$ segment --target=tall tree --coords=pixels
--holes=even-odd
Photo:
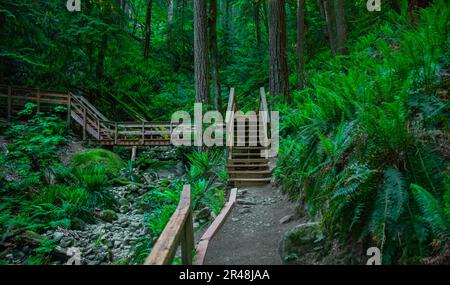
[[[217,33],[217,0],[210,0],[209,13],[209,38],[210,50],[211,70],[211,74],[214,96],[214,106],[216,110],[221,110],[222,106],[221,105],[221,97],[219,77],[218,56]]]
[[[254,3],[254,16],[256,35],[257,47],[261,47],[261,32],[260,21],[261,23],[260,12],[261,2],[260,0],[256,0]]]
[[[283,100],[290,102],[288,91],[288,77],[287,54],[286,47],[287,43],[286,32],[286,23],[285,0],[270,0],[269,27],[269,47],[270,57],[269,70],[270,94],[275,95],[282,96]]]
[[[207,15],[206,10],[207,6],[206,0],[194,0],[194,61],[196,98],[196,102],[208,104],[210,103],[210,92],[208,70],[208,60],[207,37]]]
[[[347,50],[345,46],[347,37],[346,25],[345,16],[345,1],[343,0],[336,0],[335,2],[336,28],[336,53],[339,54],[346,54]]]
[[[304,67],[305,33],[305,0],[297,0],[297,47],[298,69],[298,87],[302,89],[304,88]]]
[[[147,0],[146,18],[145,27],[145,42],[144,53],[144,57],[147,58],[149,57],[149,53],[151,44],[151,28],[152,8],[152,0]]]
[[[168,18],[167,16],[168,22],[167,37],[167,41],[169,49],[172,47],[172,32],[173,28],[174,10],[174,0],[168,0]]]
[[[322,3],[325,16],[326,23],[329,43],[333,54],[334,56],[336,53],[336,49],[335,26],[335,22],[336,24],[334,13],[334,9],[332,9],[332,5],[331,0],[323,0]]]

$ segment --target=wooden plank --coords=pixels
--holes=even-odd
[[[224,223],[226,219],[235,205],[236,201],[237,193],[237,188],[233,188],[230,193],[229,201],[225,205],[225,206],[220,213],[206,231],[201,238],[199,243],[196,248],[195,265],[202,265],[204,261],[207,251],[210,239],[215,235]]]
[[[174,213],[171,217],[167,225],[155,244],[150,254],[147,258],[144,264],[147,265],[166,265],[171,264],[176,252],[181,236],[183,229],[191,211],[191,196],[190,185],[185,185],[182,192],[179,203]]]
[[[207,240],[200,240],[196,248],[195,263],[195,265],[203,265],[208,247],[209,243],[209,239],[205,239]]]
[[[233,188],[230,193],[230,197],[228,202],[226,203],[224,208],[222,209],[220,213],[214,221],[203,235],[201,239],[202,240],[211,239],[217,232],[223,224],[230,213],[235,204],[236,200],[237,192],[237,188]]]
[[[86,136],[87,120],[86,111],[86,107],[84,107],[83,110],[83,140],[86,140]]]
[[[41,105],[40,98],[40,93],[38,89],[37,94],[37,101],[36,99],[37,103],[37,113],[41,112],[40,111],[40,103]]]
[[[67,127],[70,128],[71,114],[71,97],[69,93],[68,97],[67,108]]]
[[[181,245],[182,261],[183,265],[191,265],[192,263],[192,255],[194,247],[194,233],[193,226],[192,209],[190,204],[189,206],[189,210],[182,233],[181,238]]]

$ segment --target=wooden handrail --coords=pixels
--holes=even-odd
[[[234,133],[233,129],[234,127],[234,114],[236,110],[235,89],[234,87],[230,88],[230,92],[228,104],[226,113],[226,117],[225,120],[227,129],[226,136],[226,146],[228,146],[229,152],[231,155],[231,150],[233,143],[234,137],[233,139]]]
[[[176,209],[162,233],[155,244],[150,254],[147,258],[144,264],[147,265],[170,265],[175,257],[176,251],[181,242],[182,264],[187,265],[192,264],[192,252],[194,248],[193,222],[192,215],[191,196],[190,185],[184,185],[181,195],[179,203]]]
[[[5,103],[6,110],[5,115],[10,122],[12,118],[13,111],[18,104],[23,104],[28,101],[38,103],[39,108],[43,104],[48,105],[60,105],[67,106],[67,121],[69,126],[72,118],[82,127],[84,140],[88,139],[87,135],[91,136],[98,144],[109,145],[113,144],[130,145],[149,145],[158,144],[167,145],[170,140],[170,135],[177,125],[170,122],[160,121],[152,121],[124,122],[110,121],[85,98],[70,92],[64,94],[51,91],[4,85],[0,85],[0,99],[5,98]]]

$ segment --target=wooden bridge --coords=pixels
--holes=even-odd
[[[17,117],[17,113],[24,108],[26,103],[31,102],[37,105],[37,112],[51,111],[55,106],[65,106],[67,110],[67,125],[75,124],[81,130],[83,140],[102,146],[156,146],[171,145],[171,136],[174,129],[180,125],[169,122],[120,122],[108,120],[101,112],[82,96],[71,93],[62,93],[19,87],[0,85],[0,117],[10,122]],[[268,184],[271,180],[271,172],[268,159],[264,154],[268,147],[267,143],[271,120],[269,112],[264,89],[260,88],[259,104],[253,120],[240,116],[234,88],[231,88],[227,109],[225,122],[226,128],[226,144],[228,148],[228,168],[231,182],[237,185],[253,185]],[[193,264],[192,255],[194,247],[192,212],[190,186],[186,185],[181,195],[179,205],[155,245],[145,264],[171,264],[177,249],[181,243],[182,264]],[[202,264],[207,250],[209,241],[219,229],[235,204],[237,188],[231,190],[230,199],[216,219],[200,240],[196,248],[196,254],[195,263]],[[187,126],[191,131],[195,130],[193,126]]]
[[[146,121],[136,122],[120,122],[108,120],[101,112],[82,96],[76,95],[70,92],[65,94],[42,90],[10,86],[0,85],[0,118],[4,118],[11,121],[24,106],[28,101],[37,105],[37,112],[45,111],[49,111],[56,106],[65,106],[67,109],[67,121],[68,125],[75,123],[81,128],[82,136],[83,140],[88,141],[93,144],[104,146],[159,146],[170,145],[170,135],[177,124],[172,124],[169,122],[150,122]]]
[[[166,146],[171,145],[171,136],[174,129],[181,124],[168,122],[145,121],[135,122],[125,122],[111,121],[89,102],[85,97],[71,93],[60,93],[43,90],[0,85],[0,118],[4,118],[8,121],[12,121],[23,108],[28,101],[37,105],[37,112],[49,111],[56,106],[65,106],[67,110],[67,124],[77,126],[81,131],[83,140],[95,145],[104,146]],[[240,110],[236,98],[234,88],[231,88],[227,109],[225,122],[226,128],[226,143],[229,155],[228,164],[230,179],[235,185],[245,185],[264,184],[271,181],[271,172],[269,168],[268,159],[261,154],[268,148],[265,142],[261,142],[260,137],[267,138],[270,127],[270,118],[264,88],[260,89],[259,105],[253,120],[237,115]],[[186,126],[192,134],[195,130],[195,126]]]

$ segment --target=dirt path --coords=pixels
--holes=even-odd
[[[278,252],[279,242],[285,232],[299,221],[294,221],[294,205],[288,201],[286,196],[281,193],[279,189],[272,187],[270,184],[265,186],[241,188],[238,191],[238,196],[237,203],[223,226],[211,241],[207,253],[205,260],[205,264],[214,265],[251,265],[255,264],[266,265],[272,265],[283,264]],[[280,221],[284,219],[289,221]]]

